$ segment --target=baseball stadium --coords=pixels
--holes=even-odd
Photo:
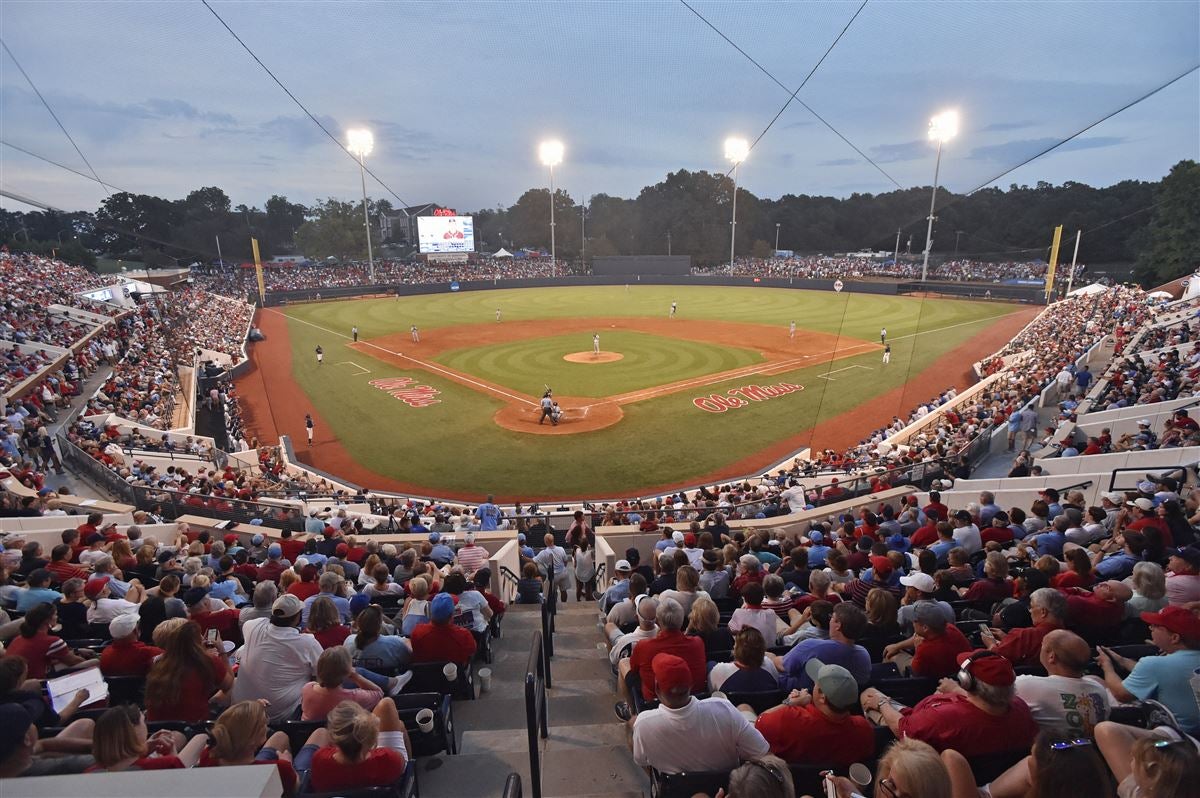
[[[1183,3],[603,3],[82,3],[6,3],[0,30],[0,797],[607,798],[1200,798],[1200,323],[1200,5]]]

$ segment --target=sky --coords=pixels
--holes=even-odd
[[[936,148],[925,137],[929,116],[948,107],[959,110],[962,130],[943,150],[939,182],[957,193],[988,185],[1081,182],[1100,187],[1128,179],[1158,180],[1180,159],[1200,157],[1200,2],[866,2],[833,2],[504,1],[411,2],[212,2],[212,8],[327,129],[342,140],[350,127],[368,127],[376,140],[366,165],[387,185],[368,183],[369,193],[397,205],[433,202],[465,211],[511,204],[529,187],[547,185],[548,171],[537,160],[538,141],[557,137],[566,148],[554,182],[577,200],[601,193],[629,197],[678,169],[724,171],[723,140],[733,134],[755,141],[779,113],[739,171],[739,184],[757,195],[874,193],[932,184]],[[357,165],[291,100],[201,1],[129,3],[4,0],[0,5],[0,35],[102,180],[117,189],[177,198],[200,186],[219,185],[235,203],[260,207],[274,193],[305,204],[328,196],[352,200],[362,195]],[[10,144],[90,175],[90,171],[7,53],[0,54],[0,188],[59,208],[94,210],[107,194],[99,184],[20,152]],[[1000,178],[1011,167],[1093,124],[1066,145]],[[1095,123],[1182,74],[1172,85],[1099,124]],[[6,198],[0,206],[16,211],[30,207]]]

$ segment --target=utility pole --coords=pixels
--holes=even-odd
[[[672,252],[671,232],[669,229],[667,233],[668,251],[668,256],[671,256]]]
[[[902,229],[898,228],[896,236],[895,249],[893,261],[894,266],[898,265],[898,253],[900,240]]]
[[[956,239],[954,255],[956,259],[959,251],[959,240],[961,236],[965,231],[957,230],[956,233]]]

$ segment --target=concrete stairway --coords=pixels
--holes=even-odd
[[[553,688],[547,691],[550,738],[541,741],[543,796],[634,798],[649,794],[649,778],[633,761],[624,727],[613,714],[613,681],[597,627],[597,606],[594,601],[559,605],[551,666]],[[540,629],[539,607],[512,605],[503,621],[503,637],[493,643],[492,688],[473,701],[455,701],[454,718],[460,737],[459,754],[425,758],[417,761],[421,798],[499,797],[509,772],[521,774],[524,795],[531,795],[524,695],[524,679],[534,632]]]

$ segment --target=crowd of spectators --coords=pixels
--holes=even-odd
[[[171,293],[170,300],[172,324],[168,334],[168,340],[181,363],[191,364],[193,354],[198,347],[229,355],[235,364],[243,358],[243,349],[255,307],[240,299],[233,299],[198,288],[189,288]]]
[[[754,258],[736,258],[733,264],[733,275],[770,278],[825,279],[875,277],[897,279],[912,279],[921,277],[922,263],[920,259],[898,260],[866,257],[813,255],[809,256]],[[978,261],[967,259],[956,259],[930,265],[927,276],[931,279],[970,282],[1000,282],[1008,280],[1044,280],[1048,264],[1042,261],[1016,262],[1011,261],[995,262]],[[728,264],[720,265],[694,267],[691,272],[696,275],[728,275]],[[1076,268],[1076,278],[1087,269],[1080,263]],[[1065,277],[1070,267],[1060,267],[1057,273]]]
[[[473,258],[469,263],[447,263],[382,259],[375,261],[375,285],[444,284],[454,281],[546,278],[560,276],[570,266],[562,260],[555,262],[547,258]],[[269,292],[371,285],[368,263],[351,262],[346,264],[276,265],[264,268],[264,288]],[[196,274],[198,284],[214,292],[240,298],[257,293],[257,280],[254,268],[236,267]]]

